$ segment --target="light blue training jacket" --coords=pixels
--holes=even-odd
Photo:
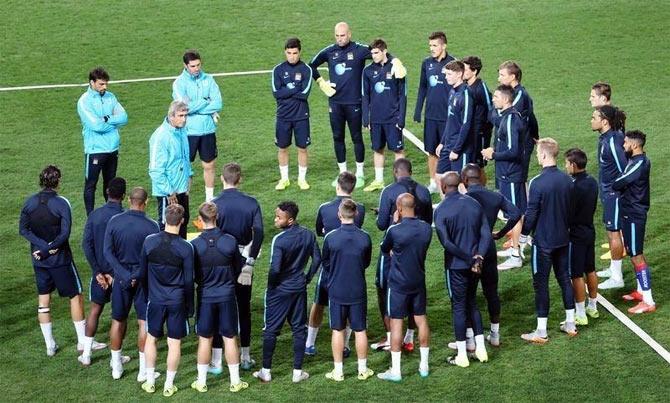
[[[201,71],[197,77],[193,77],[185,68],[181,75],[174,81],[172,94],[173,100],[178,100],[187,103],[189,109],[186,127],[187,136],[198,136],[206,134],[215,133],[216,127],[212,114],[221,111],[223,104],[221,93],[219,88],[213,77]]]
[[[77,105],[77,111],[80,117],[83,128],[82,133],[84,141],[84,154],[108,153],[113,152],[118,150],[120,142],[119,128],[127,124],[128,118],[126,111],[111,92],[107,91],[102,96],[96,91],[89,86],[86,91],[79,99]],[[103,120],[106,115],[108,117],[108,121]]]
[[[185,129],[172,127],[166,118],[161,125],[154,131],[149,140],[150,154],[149,175],[152,182],[152,196],[168,196],[174,193],[183,193],[188,191],[189,185],[189,180],[192,174],[189,156],[189,145]]]

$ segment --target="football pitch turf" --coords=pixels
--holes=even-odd
[[[283,41],[294,34],[302,39],[304,62],[333,40],[333,25],[340,20],[349,21],[356,41],[367,43],[379,35],[386,39],[391,53],[403,60],[408,69],[408,129],[421,138],[422,124],[411,122],[421,62],[427,55],[427,35],[434,30],[447,31],[449,52],[457,57],[480,55],[484,64],[482,76],[491,89],[496,84],[498,63],[512,58],[523,67],[523,83],[533,98],[541,135],[557,138],[563,151],[576,145],[588,152],[590,174],[597,175],[595,156],[597,135],[590,130],[589,86],[601,79],[613,86],[613,103],[628,113],[627,129],[640,129],[648,135],[646,150],[652,163],[652,197],[645,245],[658,312],[632,319],[667,349],[670,345],[670,281],[667,274],[670,198],[667,129],[670,40],[670,3],[666,1],[534,1],[368,2],[187,2],[5,1],[0,53],[0,87],[85,82],[89,69],[102,64],[114,80],[179,75],[183,50],[198,48],[206,73],[265,70],[284,60]],[[335,384],[323,377],[332,367],[327,319],[317,339],[318,356],[306,357],[304,369],[312,375],[306,383],[291,384],[292,353],[289,328],[284,328],[275,353],[272,384],[259,384],[247,371],[241,374],[251,387],[237,395],[228,392],[226,370],[222,379],[209,376],[209,393],[199,394],[188,387],[195,376],[196,337],[191,336],[183,343],[182,362],[176,381],[178,400],[231,398],[243,400],[419,400],[666,401],[670,393],[670,368],[667,362],[605,310],[573,339],[559,332],[558,324],[564,317],[558,286],[551,280],[550,343],[540,346],[524,344],[518,336],[536,326],[530,266],[500,274],[502,347],[489,349],[490,362],[463,369],[446,365],[447,343],[453,339],[450,303],[445,290],[441,248],[435,235],[427,261],[428,318],[432,330],[430,378],[418,377],[418,351],[403,357],[403,381],[399,384],[355,380],[355,358],[345,360],[345,382]],[[76,360],[75,339],[66,299],[53,298],[54,335],[62,350],[53,358],[46,358],[43,339],[37,323],[35,285],[26,241],[18,235],[18,216],[25,197],[38,190],[38,173],[49,162],[64,170],[60,193],[71,201],[74,221],[71,242],[87,298],[90,272],[80,247],[84,222],[82,137],[75,105],[84,88],[0,92],[0,159],[3,221],[0,225],[0,400],[136,400],[148,397],[137,383],[136,325],[130,324],[123,350],[134,357],[121,380],[111,380],[107,350],[93,354],[93,366],[83,369]],[[227,161],[239,161],[244,171],[241,189],[259,198],[264,213],[265,240],[254,279],[252,357],[261,362],[262,294],[266,284],[270,241],[277,232],[272,226],[274,206],[281,200],[294,199],[300,206],[299,222],[312,230],[318,206],[335,195],[330,183],[336,174],[326,98],[314,85],[310,98],[312,134],[308,180],[313,189],[303,192],[293,184],[286,192],[273,191],[278,175],[273,139],[275,102],[271,94],[270,74],[217,78],[225,102],[218,131],[219,167]],[[109,85],[129,114],[129,124],[122,129],[118,175],[126,178],[129,185],[150,188],[148,173],[148,138],[161,121],[171,100],[171,81]],[[383,335],[375,301],[374,263],[367,271],[369,341]],[[369,208],[378,206],[378,195],[355,191],[354,198],[367,206],[366,229],[376,245],[382,239]],[[624,260],[625,289],[602,293],[623,312],[630,306],[619,298],[636,284],[630,261]],[[427,182],[423,153],[407,142],[417,181]],[[191,216],[204,195],[200,166],[195,166]],[[391,363],[387,353],[369,352],[368,366],[379,373]],[[105,308],[97,338],[107,343],[110,307]],[[605,241],[599,207],[596,214],[597,246]],[[165,342],[161,343],[157,371],[165,372]],[[297,179],[296,154],[291,151],[291,181]],[[372,152],[367,149],[366,175],[372,179]],[[486,303],[478,298],[486,328]],[[152,198],[147,211],[153,217],[157,208]],[[347,138],[350,170],[354,152]],[[533,161],[531,175],[539,171]],[[386,168],[387,184],[393,176]],[[97,206],[103,204],[98,190]]]

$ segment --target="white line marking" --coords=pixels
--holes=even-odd
[[[429,153],[424,150],[424,143],[419,139],[411,132],[408,129],[404,128],[402,132],[405,137],[418,148],[425,154],[428,155],[428,154]]]

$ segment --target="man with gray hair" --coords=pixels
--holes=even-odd
[[[180,101],[174,101],[170,104],[168,115],[163,122],[153,133],[149,141],[150,151],[149,173],[152,183],[152,195],[157,198],[158,210],[158,221],[162,231],[165,226],[165,210],[168,205],[179,204],[184,208],[184,219],[179,230],[179,235],[185,239],[187,232],[187,224],[189,220],[189,200],[188,193],[190,188],[192,173],[189,156],[189,145],[185,128],[188,111],[188,105]]]

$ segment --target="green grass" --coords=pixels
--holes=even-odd
[[[648,154],[653,163],[652,196],[645,250],[653,272],[654,295],[660,309],[655,314],[632,319],[663,345],[670,346],[669,282],[665,270],[670,222],[664,214],[670,207],[666,112],[670,108],[668,67],[670,5],[666,2],[643,1],[485,2],[476,6],[467,1],[410,3],[398,1],[378,2],[360,1],[335,5],[329,2],[216,2],[192,4],[173,1],[139,2],[10,2],[5,5],[0,73],[0,87],[39,84],[84,82],[89,68],[102,63],[115,79],[178,75],[182,51],[193,46],[201,51],[206,72],[268,69],[283,59],[283,40],[293,34],[303,39],[303,61],[332,41],[332,26],[341,19],[351,23],[356,41],[367,42],[381,34],[409,69],[408,122],[413,111],[420,63],[427,53],[427,35],[434,30],[447,30],[450,52],[458,56],[477,54],[484,60],[483,78],[493,87],[497,65],[505,59],[517,59],[524,69],[523,83],[533,97],[542,135],[556,138],[563,148],[581,146],[594,158],[597,136],[589,130],[588,92],[593,81],[608,80],[614,88],[614,103],[628,112],[628,126],[648,133]],[[444,287],[440,247],[435,239],[428,261],[429,319],[433,331],[430,378],[422,381],[416,374],[418,353],[403,359],[403,384],[393,386],[374,379],[364,383],[354,380],[355,360],[346,361],[346,382],[335,385],[322,378],[331,367],[328,330],[323,327],[318,340],[319,356],[307,359],[304,368],[314,377],[300,386],[290,383],[291,352],[288,329],[281,335],[273,372],[275,380],[270,386],[251,381],[251,388],[235,397],[244,400],[391,400],[566,400],[665,400],[670,392],[668,364],[606,311],[573,340],[556,330],[562,315],[559,292],[552,279],[551,343],[542,347],[523,344],[517,335],[534,327],[533,291],[528,268],[501,274],[499,287],[503,303],[502,348],[490,350],[491,362],[460,369],[446,366],[446,342],[453,338],[450,306]],[[81,130],[74,106],[83,88],[0,92],[1,203],[6,219],[0,226],[2,280],[0,288],[0,386],[5,400],[134,400],[146,397],[134,380],[138,361],[127,365],[128,374],[120,381],[111,381],[106,354],[95,354],[93,367],[83,370],[76,361],[75,342],[66,301],[57,298],[54,304],[55,334],[63,351],[48,360],[35,316],[35,286],[26,243],[17,233],[18,215],[25,197],[37,189],[37,173],[48,162],[63,168],[62,194],[71,201],[74,211],[73,245],[81,276],[88,281],[90,273],[79,247],[85,214],[81,199],[83,164]],[[308,192],[270,190],[278,176],[273,140],[274,106],[267,74],[217,79],[224,95],[223,123],[218,132],[220,161],[240,161],[246,174],[241,189],[257,196],[263,208],[267,242],[258,265],[253,303],[253,356],[259,361],[264,288],[274,205],[282,199],[295,199],[301,207],[300,222],[311,229],[318,205],[334,196],[330,182],[336,173],[325,97],[315,88],[310,98],[313,128]],[[123,129],[119,173],[133,185],[148,187],[148,138],[166,112],[171,96],[170,81],[109,86],[129,112],[129,125]],[[201,396],[187,388],[195,374],[195,337],[185,340],[181,370],[177,376],[178,400],[231,397],[224,385],[210,378],[210,393]],[[372,286],[374,269],[368,269],[370,337],[381,335]],[[423,155],[410,145],[408,155],[415,163],[416,178],[425,181]],[[370,353],[369,366],[378,372],[389,364],[386,354]],[[195,169],[194,204],[204,195],[199,166]],[[377,205],[377,196],[358,192],[353,196],[370,208]],[[369,214],[364,227],[377,243],[382,237]],[[603,294],[622,310],[629,306],[620,301],[621,290]],[[106,308],[98,338],[105,341],[110,319]],[[627,261],[624,278],[628,287],[634,286],[634,276]],[[132,325],[124,345],[135,357]],[[410,122],[408,129],[420,136],[422,125]],[[158,370],[164,372],[165,350],[161,349]],[[294,153],[291,162],[291,178],[297,176]],[[598,240],[604,241],[603,229],[598,225]],[[154,216],[156,206],[152,201],[148,212]]]

